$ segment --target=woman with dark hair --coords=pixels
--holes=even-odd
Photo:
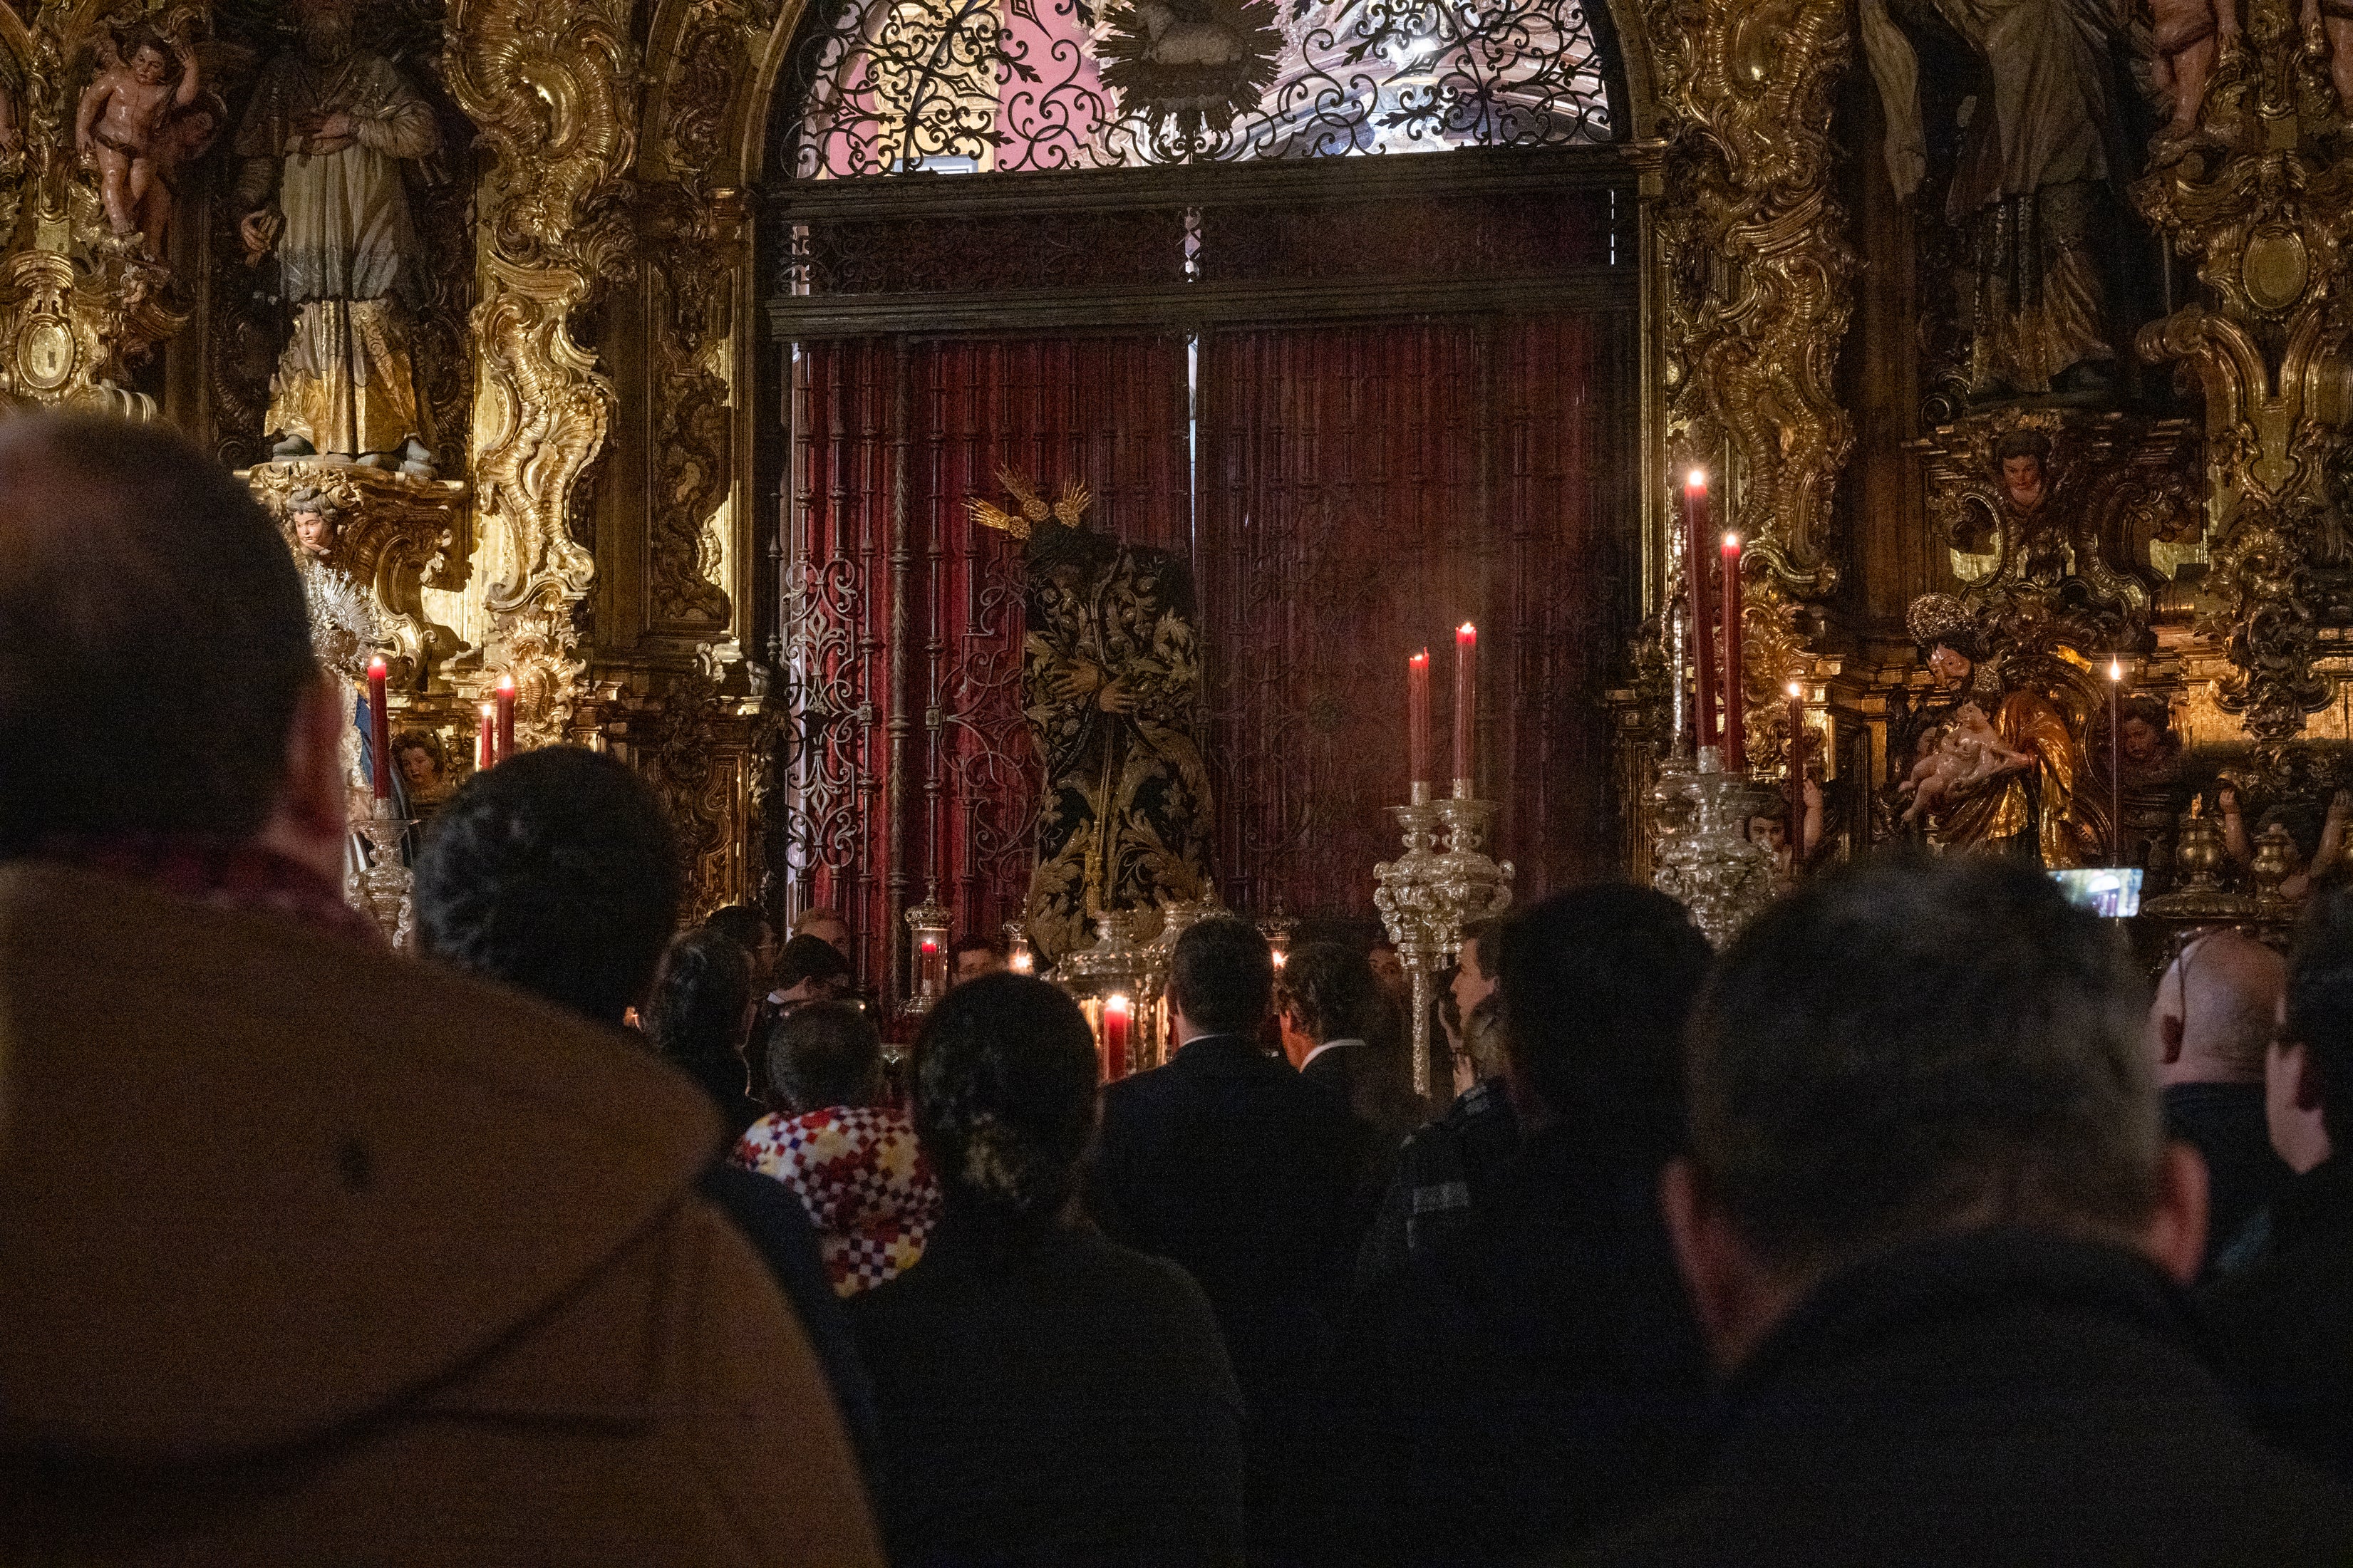
[[[891,1472],[880,1500],[892,1561],[899,1564],[1240,1564],[1243,1548],[1241,1400],[1208,1300],[1182,1268],[1111,1244],[1077,1218],[1074,1200],[1097,1119],[1097,1057],[1078,1006],[1052,985],[1023,976],[996,973],[951,990],[929,1017],[914,1052],[913,1097],[917,1138],[943,1188],[945,1211],[918,1264],[849,1302],[850,1320],[873,1373]]]
[[[747,1095],[744,1049],[757,1003],[750,956],[739,942],[721,930],[706,927],[676,936],[664,953],[642,1021],[646,1039],[659,1054],[702,1086],[726,1121],[729,1147],[764,1113],[764,1108]]]

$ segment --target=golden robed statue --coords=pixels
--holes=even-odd
[[[2050,695],[2023,681],[2009,685],[1989,654],[1975,616],[1954,595],[1930,593],[1913,602],[1908,626],[1936,683],[1936,694],[1911,735],[1912,754],[1896,759],[1931,843],[1943,849],[1989,849],[2033,856],[2049,868],[2070,868],[2095,859],[2105,838],[2105,815],[2084,787],[2084,751],[2066,711]]]
[[[250,263],[278,258],[283,298],[298,313],[273,381],[266,425],[280,459],[328,454],[430,475],[432,432],[413,367],[408,312],[427,297],[427,260],[413,222],[403,164],[435,153],[441,137],[432,108],[393,62],[355,44],[353,0],[298,0],[299,43],[268,62],[237,135],[241,231]]]

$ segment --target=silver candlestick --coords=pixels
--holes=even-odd
[[[370,863],[358,878],[362,910],[371,916],[396,951],[408,951],[413,943],[413,873],[402,859],[401,847],[406,824],[395,814],[390,798],[378,797],[361,829],[374,852]]]
[[[1430,1089],[1430,1015],[1434,976],[1458,955],[1464,928],[1501,913],[1510,905],[1514,868],[1483,853],[1482,840],[1499,808],[1494,803],[1472,799],[1470,781],[1457,780],[1452,799],[1432,802],[1427,784],[1414,784],[1410,804],[1392,809],[1403,831],[1405,855],[1376,866],[1376,903],[1411,986],[1412,1075],[1415,1092],[1427,1095]],[[1444,847],[1439,847],[1440,829],[1444,830]]]
[[[1696,768],[1677,758],[1663,764],[1652,796],[1655,835],[1660,845],[1654,887],[1689,907],[1697,925],[1714,947],[1723,948],[1774,896],[1773,858],[1765,847],[1747,838],[1748,818],[1785,809],[1779,793],[1742,773],[1724,770],[1720,747],[1701,749]]]

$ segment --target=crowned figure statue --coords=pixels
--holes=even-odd
[[[2048,693],[2023,680],[2006,680],[2002,663],[1993,658],[1980,621],[1959,598],[1934,592],[1913,601],[1908,627],[1936,683],[1935,694],[1915,716],[1905,736],[1910,748],[1896,758],[1897,772],[1911,774],[1915,808],[1931,843],[1942,849],[1986,849],[2027,855],[2052,868],[2074,867],[2096,858],[2106,836],[2105,815],[2085,784],[2084,750],[2065,711]]]
[[[1026,712],[1044,767],[1037,851],[1026,916],[1027,932],[1042,953],[1056,959],[1087,945],[1094,914],[1198,899],[1208,887],[1211,795],[1198,737],[1202,717],[1201,679],[1190,572],[1168,552],[1129,545],[1088,528],[1082,517],[1091,498],[1083,485],[1067,484],[1051,506],[1020,476],[1002,472],[998,478],[1022,506],[1017,516],[977,499],[967,503],[976,521],[1024,540],[1027,584],[1023,689]]]

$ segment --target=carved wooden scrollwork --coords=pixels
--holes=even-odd
[[[2148,359],[2184,361],[2204,388],[2213,589],[2223,607],[2200,628],[2224,640],[2233,673],[2218,682],[2218,700],[2242,720],[2263,752],[2274,754],[2329,698],[2330,682],[2316,671],[2322,608],[2353,573],[2342,545],[2342,497],[2333,492],[2330,467],[2343,458],[2348,342],[2347,238],[2353,234],[2353,167],[2331,152],[2348,122],[2330,73],[2327,37],[2305,37],[2293,0],[2253,0],[2242,36],[2225,46],[2198,110],[2194,134],[2161,141],[2134,201],[2179,253],[2196,258],[2208,297],[2143,330],[2137,346]]]
[[[459,481],[417,479],[370,467],[290,462],[259,466],[244,475],[248,485],[285,531],[290,548],[304,550],[293,520],[303,510],[325,516],[328,525],[313,555],[367,588],[392,633],[397,656],[392,676],[396,688],[419,686],[424,676],[460,650],[458,632],[435,621],[424,605],[420,589],[456,590],[464,584],[468,534],[463,525],[468,486]]]
[[[9,136],[0,149],[0,233],[12,250],[0,277],[0,393],[19,405],[86,406],[144,419],[155,412],[153,400],[124,388],[132,372],[187,323],[191,313],[174,288],[170,268],[134,237],[117,237],[107,227],[92,169],[85,166],[77,148],[76,107],[90,75],[92,51],[113,26],[132,20],[164,22],[177,33],[200,27],[209,5],[191,2],[170,5],[142,0],[78,0],[42,6],[29,30],[6,7],[0,7],[0,95],[5,95]]]
[[[1667,305],[1670,448],[1681,465],[1694,461],[1738,475],[1728,521],[1750,538],[1749,566],[1809,602],[1828,598],[1839,582],[1831,529],[1834,490],[1854,437],[1833,385],[1837,356],[1851,312],[1854,255],[1843,234],[1846,216],[1834,190],[1832,93],[1851,58],[1851,16],[1843,0],[1653,0],[1645,12],[1673,134],[1664,184],[1678,198],[1661,218],[1671,289]]]
[[[471,448],[491,630],[486,662],[517,676],[521,722],[536,742],[557,739],[568,720],[584,665],[572,614],[594,579],[593,557],[572,528],[584,480],[607,442],[616,404],[613,384],[573,333],[573,321],[603,286],[626,276],[636,252],[625,175],[636,151],[635,62],[627,0],[461,0],[453,9],[446,64],[450,88],[493,162],[482,186],[477,247],[478,300],[470,319],[479,374]]]

